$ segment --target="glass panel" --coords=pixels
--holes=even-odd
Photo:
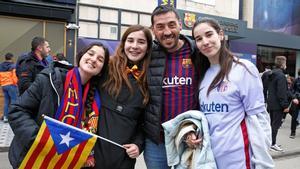
[[[122,12],[121,15],[121,19],[122,17],[121,22],[123,24],[127,24],[131,25],[138,24],[138,15],[137,13],[127,12]]]
[[[65,25],[64,23],[48,22],[46,24],[46,38],[49,42],[51,50],[51,55],[55,55],[58,53],[64,53],[64,49],[65,35],[64,36],[65,30]]]
[[[103,22],[107,22],[118,23],[118,11],[116,10],[106,9],[102,9],[101,7],[100,12],[100,20]]]
[[[140,17],[139,24],[142,25],[150,27],[151,25],[151,15],[140,14]]]
[[[7,52],[10,52],[15,55],[14,59],[16,60],[18,56],[19,56],[24,53],[27,52],[31,51],[31,40],[36,36],[43,36],[43,23],[42,21],[34,20],[29,20],[18,18],[12,18],[4,17],[0,16],[0,38],[1,36],[0,45],[0,56],[4,56]],[[0,57],[0,61],[4,61],[4,57]]]
[[[97,21],[98,19],[98,8],[93,7],[79,6],[79,19],[83,19]]]
[[[98,38],[98,25],[97,23],[85,22],[80,21],[79,24],[80,28],[79,29],[79,36],[85,37]]]
[[[127,29],[129,27],[125,26],[121,26],[121,37],[122,37],[124,33]]]
[[[103,39],[108,39],[117,40],[118,34],[118,26],[116,25],[100,24],[100,38]]]

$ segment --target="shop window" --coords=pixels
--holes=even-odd
[[[117,25],[101,24],[100,25],[100,39],[106,39],[117,40],[118,36],[118,27]]]
[[[10,52],[15,55],[14,59],[17,59],[17,57],[26,52],[32,51],[31,50],[31,40],[36,36],[42,36],[42,38],[44,33],[43,30],[43,21],[39,20],[33,20],[18,18],[14,18],[4,17],[0,16],[0,25],[1,23],[0,31],[0,35],[1,39],[0,44],[0,56],[4,56],[7,52]],[[4,61],[4,57],[0,57],[0,61]]]
[[[80,6],[79,7],[79,19],[83,19],[88,20],[97,21],[98,19],[98,8],[94,7]]]
[[[79,32],[79,36],[85,37],[98,38],[98,24],[96,23],[86,22],[80,21],[79,24],[80,27]]]
[[[116,10],[106,9],[102,9],[101,7],[100,12],[100,21],[103,22],[118,23],[118,11]]]
[[[49,41],[51,50],[51,54],[54,55],[57,53],[64,53],[64,49],[65,35],[65,25],[64,23],[48,22],[46,24],[46,34],[45,36],[48,41]]]
[[[276,56],[286,56],[287,60],[287,65],[286,74],[290,75],[295,77],[296,61],[296,57],[297,51],[295,50],[283,48],[279,48],[264,46],[258,46],[257,55],[257,66],[260,72],[262,72],[266,69],[273,69],[274,67],[274,60]]]
[[[137,13],[129,12],[122,12],[121,15],[122,20],[121,22],[122,24],[133,25],[138,24],[138,15]]]
[[[151,26],[151,15],[141,14],[140,13],[140,17],[139,24],[149,27]]]

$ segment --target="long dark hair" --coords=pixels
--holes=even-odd
[[[78,52],[76,59],[76,62],[78,67],[80,66],[79,63],[83,55],[94,46],[98,46],[103,48],[104,52],[104,61],[103,66],[99,74],[95,76],[94,76],[89,80],[90,82],[90,87],[87,95],[87,99],[85,103],[85,117],[89,117],[87,116],[93,111],[92,109],[92,105],[94,98],[96,88],[98,85],[103,74],[108,71],[109,53],[109,52],[108,48],[103,45],[102,43],[96,42],[97,43],[92,43],[86,46],[85,48]]]
[[[149,101],[149,96],[147,84],[146,73],[148,66],[150,62],[150,57],[152,46],[152,35],[149,29],[143,26],[139,25],[133,25],[128,28],[123,35],[121,39],[120,45],[118,47],[115,54],[110,61],[109,66],[108,78],[104,84],[104,88],[108,91],[109,94],[116,97],[118,96],[120,92],[122,87],[122,83],[125,82],[131,93],[133,93],[133,89],[128,79],[128,76],[125,70],[126,70],[126,65],[127,67],[129,61],[125,53],[124,48],[125,43],[127,38],[130,33],[139,31],[143,31],[147,41],[147,49],[146,53],[144,57],[140,62],[142,66],[140,82],[139,80],[138,83],[141,92],[144,97],[143,103],[145,104]]]
[[[222,41],[221,39],[221,46],[219,54],[219,58],[220,70],[219,72],[213,80],[209,87],[207,92],[207,96],[209,95],[210,91],[211,91],[215,88],[223,81],[225,77],[228,79],[228,75],[232,67],[233,62],[240,64],[246,68],[248,72],[249,71],[247,67],[242,63],[240,62],[238,58],[234,57],[234,56],[231,51],[227,48],[227,46],[225,38],[224,37]],[[206,23],[216,30],[218,34],[222,31],[221,27],[218,21],[212,18],[205,17],[197,20],[194,25],[192,31],[192,35],[195,39],[194,33],[195,27],[202,23]],[[207,57],[200,52],[200,56],[198,60],[197,61],[198,66],[199,64],[201,81],[202,81],[207,70],[210,66],[210,63]]]

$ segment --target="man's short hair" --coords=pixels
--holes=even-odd
[[[13,54],[8,52],[8,53],[5,54],[5,60],[11,60],[12,59],[14,55]]]
[[[275,59],[275,66],[278,68],[283,68],[281,67],[285,65],[286,67],[286,60],[287,60],[285,56],[276,56]]]
[[[180,17],[176,9],[177,8],[172,7],[174,6],[168,5],[160,5],[156,7],[153,11],[151,15],[151,23],[153,26],[154,22],[154,16],[160,15],[163,14],[170,12],[173,12],[176,16],[177,19],[180,20]]]
[[[34,37],[32,40],[31,45],[31,49],[32,51],[36,50],[36,49],[39,45],[43,45],[45,43],[46,39],[42,37]]]

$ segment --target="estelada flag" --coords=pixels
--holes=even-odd
[[[68,168],[73,169],[77,169],[81,168],[91,151],[97,139],[96,135],[94,135],[81,129],[75,127],[46,116],[44,116],[44,120],[38,133],[37,136],[22,162],[19,169],[33,169],[37,168],[50,169],[62,169],[60,168],[66,169]]]

